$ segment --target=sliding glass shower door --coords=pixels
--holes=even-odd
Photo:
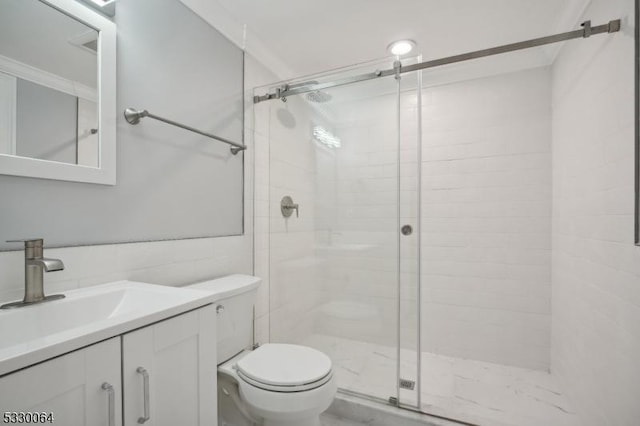
[[[415,407],[419,405],[417,351],[419,344],[418,238],[419,132],[419,94],[416,76],[399,78],[389,76],[325,89],[308,91],[282,100],[271,100],[257,107],[256,126],[261,125],[268,136],[268,198],[268,266],[269,338],[271,342],[285,342],[313,346],[332,357],[339,387],[344,391]],[[316,76],[288,83],[288,88],[303,89],[310,85],[393,67],[393,61],[387,60],[324,76]]]

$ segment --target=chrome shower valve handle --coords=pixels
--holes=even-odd
[[[281,201],[281,210],[283,217],[288,218],[293,214],[294,209],[296,213],[296,217],[299,217],[299,205],[293,202],[292,198],[289,196],[284,196]]]

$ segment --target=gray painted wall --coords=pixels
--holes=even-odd
[[[242,140],[243,90],[243,52],[177,0],[120,0],[118,4],[116,23],[118,27],[118,125],[117,186],[108,186],[6,176],[0,176],[0,240],[28,237],[44,237],[46,246],[61,246],[241,234],[243,230],[242,204],[243,172],[243,154],[231,155],[227,145],[147,118],[135,127],[126,123],[120,112],[129,106],[147,109],[152,112],[234,140]],[[0,249],[17,249],[17,245],[1,242]]]
[[[77,110],[78,104],[77,97],[31,82],[18,78],[17,83],[16,120],[16,147],[17,155],[27,157],[73,164],[77,164]]]

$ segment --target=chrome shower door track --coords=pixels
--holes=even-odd
[[[262,96],[254,96],[254,103],[275,99],[285,99],[289,96],[365,81],[378,78],[422,70],[465,61],[511,52],[582,38],[588,38],[594,35],[620,32],[621,26],[621,19],[611,21],[607,24],[592,27],[591,21],[584,22],[581,29],[563,33],[500,46],[434,60],[419,63],[403,67],[402,65],[398,72],[397,67],[385,70],[380,70],[373,72],[345,78],[330,82],[300,86],[290,86],[286,85]]]

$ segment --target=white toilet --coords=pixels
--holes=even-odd
[[[218,400],[218,410],[219,426],[245,426],[257,424],[267,426],[320,426],[319,415],[329,407],[337,391],[337,386],[330,358],[321,352],[308,347],[285,344],[265,344],[252,350],[253,332],[253,310],[257,289],[261,281],[258,277],[243,275],[233,275],[196,284],[188,287],[213,292],[221,296],[217,303]]]

